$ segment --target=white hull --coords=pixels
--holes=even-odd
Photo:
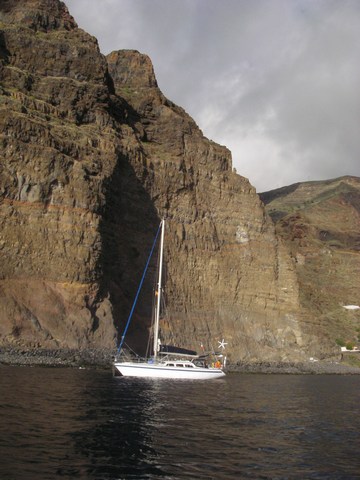
[[[179,379],[186,379],[203,380],[220,378],[226,375],[220,368],[206,368],[194,366],[190,367],[184,367],[171,366],[159,363],[157,364],[144,363],[126,362],[115,362],[114,365],[117,370],[122,376],[129,377],[156,378]]]

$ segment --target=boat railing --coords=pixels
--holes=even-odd
[[[120,353],[115,357],[115,361],[120,362],[143,363],[147,361],[146,360],[145,358],[138,355],[134,352],[126,349],[122,349]]]

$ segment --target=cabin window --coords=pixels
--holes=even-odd
[[[191,364],[186,364],[185,366],[188,368],[193,368],[193,365]]]
[[[168,366],[174,367],[174,364],[172,363],[167,363],[167,367]]]
[[[182,367],[185,365],[181,364],[176,364],[176,367]]]

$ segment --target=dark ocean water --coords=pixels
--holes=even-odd
[[[223,379],[210,382],[126,379],[112,376],[110,371],[43,368],[4,367],[0,368],[0,480],[47,479],[156,479],[360,479],[360,376],[244,375],[231,373]]]

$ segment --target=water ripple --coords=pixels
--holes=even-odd
[[[360,441],[360,422],[358,414],[360,377],[331,376],[230,375],[216,382],[183,382],[114,378],[109,371],[0,367],[0,478],[8,480],[49,479],[53,478],[98,480],[135,479],[277,479],[352,480],[359,479],[360,464],[358,453]]]

